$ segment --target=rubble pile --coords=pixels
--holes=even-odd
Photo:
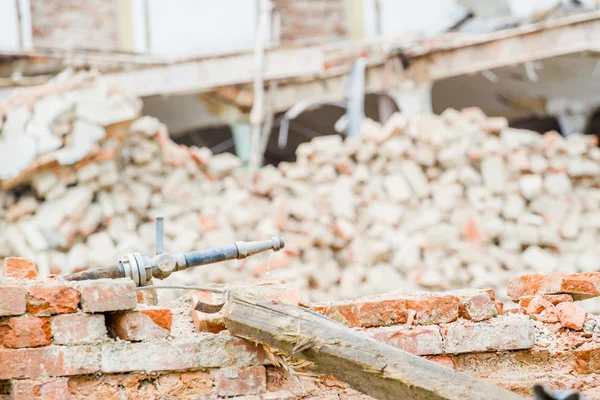
[[[449,110],[439,116],[395,114],[384,126],[366,119],[361,139],[342,140],[339,136],[322,136],[297,148],[297,162],[264,167],[250,186],[239,159],[230,154],[212,155],[209,149],[188,148],[171,143],[165,126],[152,117],[139,117],[140,103],[94,81],[81,87],[59,81],[13,100],[7,109],[0,141],[0,152],[23,163],[1,161],[0,258],[15,255],[34,259],[42,276],[112,265],[128,252],[153,253],[153,218],[160,213],[165,216],[166,251],[189,251],[228,244],[240,240],[263,240],[279,234],[287,241],[283,252],[174,273],[165,283],[194,284],[255,279],[268,276],[297,286],[309,301],[352,298],[395,290],[445,290],[461,287],[502,288],[515,273],[587,272],[600,268],[600,251],[596,246],[600,224],[600,150],[593,136],[574,135],[564,138],[553,131],[542,136],[534,132],[509,128],[504,118],[488,118],[477,109]],[[24,160],[9,150],[32,146],[9,143],[33,139],[35,154]],[[168,300],[180,293],[162,291]]]
[[[566,273],[596,271],[600,266],[600,252],[596,246],[600,224],[600,150],[594,136],[575,135],[565,138],[554,132],[541,135],[535,132],[509,128],[504,118],[487,118],[479,109],[448,110],[441,115],[395,115],[383,126],[371,121],[365,121],[361,140],[342,140],[337,136],[319,137],[297,149],[297,162],[263,170],[258,185],[259,193],[270,195],[273,202],[286,204],[280,227],[287,241],[302,248],[302,259],[316,298],[348,298],[403,288],[410,291],[420,288],[439,290],[464,287],[499,288],[516,272],[530,271],[545,274],[557,271]]]

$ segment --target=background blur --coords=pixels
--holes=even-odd
[[[145,114],[156,116],[167,124],[173,137],[182,143],[216,146],[215,151],[236,151],[246,158],[245,123],[253,95],[229,84],[245,83],[251,75],[250,65],[238,59],[224,64],[217,75],[199,65],[197,72],[184,60],[252,53],[256,44],[257,25],[261,12],[265,10],[264,47],[275,54],[280,49],[297,49],[272,60],[271,76],[312,82],[297,85],[274,99],[275,111],[281,113],[300,101],[320,99],[325,93],[340,101],[341,90],[330,77],[346,71],[356,53],[336,58],[337,71],[322,70],[323,59],[348,50],[350,40],[363,43],[368,65],[378,63],[377,58],[387,52],[395,52],[399,69],[406,68],[412,53],[425,52],[427,47],[460,47],[462,43],[483,35],[521,27],[525,33],[529,25],[571,16],[584,18],[598,8],[598,1],[524,0],[473,1],[467,0],[423,0],[418,2],[399,0],[221,0],[179,0],[172,2],[157,0],[3,0],[0,4],[0,75],[1,79],[0,98],[6,98],[12,86],[38,82],[67,66],[95,67],[105,71],[116,71],[158,63],[174,63],[182,69],[157,68],[132,82],[124,75],[115,78],[133,94],[143,97]],[[428,59],[436,66],[426,77],[419,77],[422,107],[438,113],[449,107],[479,106],[487,115],[508,117],[511,125],[541,131],[549,130],[594,132],[597,126],[597,51],[593,38],[595,26],[576,26],[536,37],[524,36],[452,55],[447,53]],[[339,107],[324,105],[299,116],[290,126],[290,145],[282,149],[274,146],[275,134],[265,156],[269,162],[292,160],[296,145],[312,136],[334,133],[333,125],[344,112]],[[367,86],[366,115],[380,121],[400,104],[411,83],[407,80]],[[325,54],[313,46],[328,44]],[[381,72],[373,72],[373,80],[381,79]]]
[[[507,278],[518,273],[598,271],[600,255],[596,245],[600,230],[600,157],[595,135],[600,131],[600,13],[598,1],[522,0],[218,0],[0,0],[0,231],[0,257],[19,256],[34,259],[42,276],[115,264],[126,252],[152,252],[154,215],[166,214],[166,250],[184,251],[282,235],[289,246],[270,261],[267,254],[175,276],[172,281],[187,284],[262,278],[267,271],[302,288],[312,301],[345,298],[397,290],[442,290],[460,287],[495,287],[502,294]],[[88,74],[101,77],[99,83],[79,77]]]

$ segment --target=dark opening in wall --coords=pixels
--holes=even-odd
[[[290,120],[287,144],[285,148],[280,149],[278,145],[280,126],[284,113],[279,113],[274,116],[273,127],[271,131],[265,155],[265,164],[275,165],[283,161],[294,161],[296,148],[302,143],[310,141],[314,137],[326,135],[339,134],[335,129],[335,123],[346,113],[343,108],[331,105],[323,105],[301,113],[297,118]],[[208,147],[216,154],[224,152],[236,153],[231,128],[226,125],[218,127],[195,130],[176,135],[173,139],[176,143],[189,146]],[[392,100],[386,95],[371,94],[365,97],[365,116],[376,121],[380,120],[380,96],[386,96],[387,100]],[[390,113],[398,110],[396,106],[388,101],[386,107]]]
[[[526,117],[515,119],[509,121],[509,126],[514,128],[521,129],[526,129],[543,133],[554,130],[554,131],[561,132],[559,123],[554,117],[546,116],[543,117],[533,116]]]
[[[226,152],[235,153],[232,133],[231,128],[227,125],[223,125],[223,126],[199,129],[176,135],[173,139],[176,143],[188,146],[204,147],[208,147],[216,154]]]
[[[586,128],[585,133],[590,135],[594,135],[600,138],[600,108],[596,109],[589,122]]]

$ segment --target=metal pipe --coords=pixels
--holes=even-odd
[[[272,239],[264,241],[246,242],[237,242],[232,245],[196,251],[184,254],[186,264],[186,268],[210,264],[233,259],[243,259],[249,256],[262,252],[270,250],[278,251],[285,246],[283,239],[274,236]]]
[[[186,268],[209,264],[238,258],[238,249],[236,244],[214,248],[206,249],[185,253],[184,255],[186,263]]]
[[[164,249],[164,216],[160,215],[156,217],[155,226],[155,255],[159,255],[163,253]]]
[[[143,286],[154,277],[161,279],[168,277],[172,272],[194,267],[235,259],[242,259],[255,254],[270,250],[277,251],[286,246],[282,238],[274,237],[267,241],[237,242],[231,245],[184,253],[162,253],[162,233],[161,219],[157,216],[157,227],[156,231],[157,239],[156,250],[161,252],[151,259],[147,256],[137,253],[128,254],[119,262],[118,266],[73,274],[63,277],[68,280],[80,280],[109,278],[114,279],[129,277],[139,286]]]
[[[101,279],[116,279],[124,277],[121,270],[118,266],[117,266],[87,271],[80,272],[65,276],[64,275],[64,279],[70,281],[92,280]]]

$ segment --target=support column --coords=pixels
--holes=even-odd
[[[412,113],[433,113],[431,90],[432,90],[433,83],[421,83],[421,84],[408,88],[398,88],[390,89],[386,92],[395,100],[397,106],[401,112]]]
[[[239,123],[231,125],[231,127],[236,155],[242,160],[244,167],[247,167],[249,163],[251,150],[251,137],[252,127],[250,123]]]
[[[594,107],[588,104],[573,100],[562,98],[555,98],[547,100],[547,111],[556,118],[564,137],[575,133],[585,133],[587,127],[594,113]]]
[[[395,101],[386,94],[378,94],[378,114],[379,122],[383,124],[387,121],[396,110],[396,106]]]

